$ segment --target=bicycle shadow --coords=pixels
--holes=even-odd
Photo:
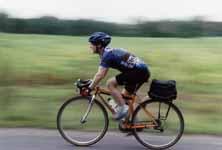
[[[63,145],[65,150],[74,150],[72,149],[79,150],[136,150],[146,150],[148,149],[136,141],[136,139],[132,136],[124,136],[126,135],[121,136],[121,135],[121,133],[117,133],[120,134],[120,135],[116,136],[106,136],[100,141],[94,145],[92,145],[88,147],[82,147],[70,145]]]
[[[114,144],[110,143],[111,144],[98,144],[87,147],[81,147],[69,145],[67,145],[60,149],[73,150],[73,149],[78,150],[115,150],[113,149],[118,150],[136,150],[134,149],[139,150],[147,150],[147,148],[139,145],[130,145],[132,144],[128,145],[130,144],[125,145],[119,144],[116,143],[114,147]]]

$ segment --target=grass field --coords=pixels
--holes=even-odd
[[[97,69],[99,62],[99,57],[90,53],[86,37],[55,36],[37,35],[30,35],[8,34],[0,33],[0,115],[0,126],[5,127],[35,127],[56,128],[56,114],[63,101],[75,94],[73,87],[73,82],[79,78],[92,78]],[[169,38],[133,38],[113,37],[112,47],[119,47],[128,49],[133,53],[142,58],[148,64],[152,74],[151,78],[164,79],[173,79],[177,81],[179,97],[175,102],[181,109],[184,114],[186,126],[186,133],[218,134],[222,135],[222,42],[222,38],[193,38],[189,39]],[[148,89],[148,85],[144,85],[139,94],[144,95]],[[111,70],[108,76],[103,82],[104,85],[106,79],[117,73],[117,71]],[[117,123],[111,122],[110,128],[117,128]]]

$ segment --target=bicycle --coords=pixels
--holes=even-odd
[[[137,95],[136,94],[129,96],[122,95],[125,100],[126,98],[126,102],[129,106],[129,111],[127,117],[121,121],[120,120],[119,129],[122,131],[127,131],[133,133],[137,141],[146,147],[152,149],[165,149],[170,147],[177,143],[181,137],[183,133],[184,129],[184,121],[183,116],[178,107],[174,104],[172,99],[167,100],[150,98],[147,96],[142,99]],[[88,87],[92,80],[79,80],[75,84],[80,93],[80,95],[72,98],[68,100],[63,104],[59,110],[57,117],[57,127],[61,135],[65,140],[74,145],[79,146],[89,146],[96,143],[103,138],[108,129],[109,123],[107,109],[114,115],[115,111],[109,104],[108,100],[103,96],[105,95],[110,96],[110,92],[107,90],[99,87],[99,86],[94,89],[94,94],[91,96],[87,96],[83,89],[84,87]],[[99,99],[98,101],[97,96]]]

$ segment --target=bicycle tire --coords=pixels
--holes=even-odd
[[[57,115],[57,128],[62,137],[68,142],[74,145],[79,146],[89,146],[94,144],[101,140],[104,136],[107,131],[109,123],[108,116],[107,112],[103,105],[97,100],[95,99],[92,107],[94,107],[95,104],[99,110],[101,110],[105,120],[103,129],[102,129],[100,134],[94,139],[89,141],[85,141],[81,142],[77,140],[73,139],[69,136],[66,133],[63,128],[62,123],[62,116],[65,109],[73,102],[75,102],[79,100],[84,101],[88,103],[90,102],[91,97],[87,97],[77,96],[78,97],[74,97],[64,102],[62,106],[60,108]]]
[[[173,109],[178,117],[179,121],[179,129],[178,133],[174,139],[168,143],[167,144],[155,145],[147,142],[138,135],[142,132],[137,132],[136,128],[135,130],[134,128],[133,133],[138,142],[145,146],[146,147],[150,149],[161,150],[159,149],[164,149],[168,148],[172,146],[178,142],[182,136],[184,131],[184,119],[182,114],[178,107],[174,104],[172,102],[159,100],[154,100],[150,99],[145,101],[138,106],[137,107],[134,112],[133,114],[132,121],[134,125],[135,123],[135,118],[139,119],[138,118],[137,114],[142,110],[142,107],[147,107],[145,106],[150,105],[156,103],[164,104],[168,106]],[[171,115],[170,112],[169,115]],[[152,139],[152,136],[151,137]]]

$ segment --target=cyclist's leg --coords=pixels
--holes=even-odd
[[[107,82],[108,89],[110,90],[111,94],[113,97],[117,102],[120,106],[125,104],[125,102],[123,98],[122,97],[121,93],[117,88],[118,85],[125,85],[125,90],[122,92],[125,93],[127,95],[134,94],[134,92],[138,90],[141,85],[145,82],[144,77],[142,76],[145,76],[136,70],[134,70],[127,72],[118,74],[117,76],[110,79]]]
[[[113,118],[117,120],[119,120],[125,117],[128,113],[128,105],[126,105],[124,99],[123,99],[121,94],[119,90],[118,92],[117,86],[118,84],[115,78],[112,78],[107,81],[107,85],[111,93],[111,94],[118,104],[119,108],[118,106],[116,114],[114,114]]]
[[[136,94],[136,93],[139,89],[144,83],[145,81],[141,82],[132,84],[128,84],[124,86],[126,87],[122,90],[122,94],[125,95],[129,95]]]
[[[118,74],[117,79],[122,81],[122,79],[125,86],[125,89],[121,92],[125,95],[129,95],[136,94],[136,93],[138,90],[143,84],[143,83],[148,81],[149,76],[150,76],[148,71],[134,70],[128,72],[123,75],[119,75]]]
[[[118,84],[115,77],[112,78],[107,81],[107,86],[110,91],[112,96],[116,101],[119,106],[123,106],[125,103],[124,99],[123,99],[121,94],[117,88]]]

